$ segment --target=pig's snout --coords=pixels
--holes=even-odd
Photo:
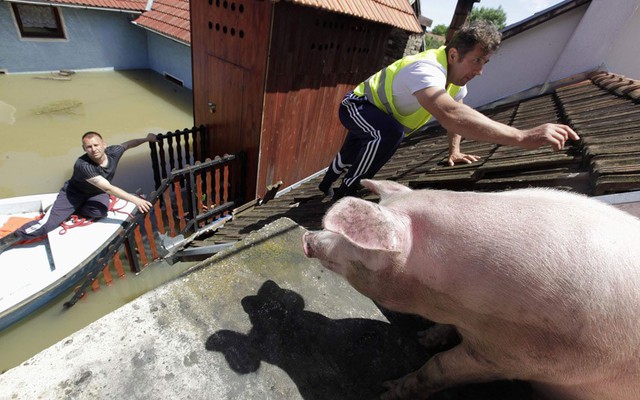
[[[315,256],[312,247],[313,240],[315,236],[315,233],[307,231],[303,235],[302,240],[302,244],[304,253],[308,258],[312,258]]]

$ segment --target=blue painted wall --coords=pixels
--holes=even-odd
[[[0,68],[10,73],[26,72],[55,71],[63,69],[79,70],[99,68],[130,69],[151,69],[163,75],[168,74],[182,81],[185,88],[192,89],[191,47],[154,33],[132,24],[135,14],[64,7],[59,8],[65,29],[67,39],[63,40],[21,39],[12,15],[10,3],[0,0]]]
[[[190,89],[193,88],[192,80],[191,53],[191,47],[159,35],[147,31],[147,38],[149,58],[149,68],[154,70],[163,75],[167,73],[182,81],[184,86]]]
[[[126,13],[63,7],[59,8],[66,32],[66,40],[30,40],[21,39],[13,18],[10,4],[0,0],[0,69],[6,69],[9,73],[22,72],[47,71],[66,69],[112,68],[119,69],[140,69],[149,68],[149,61],[146,31],[131,24],[132,14]]]

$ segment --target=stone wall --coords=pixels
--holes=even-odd
[[[384,59],[384,65],[390,64],[396,60],[408,55],[415,54],[423,50],[423,34],[411,34],[401,29],[393,28],[387,41]]]

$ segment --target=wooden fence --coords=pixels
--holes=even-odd
[[[64,306],[71,307],[85,294],[90,285],[96,291],[100,286],[100,272],[107,286],[112,283],[114,274],[121,277],[125,275],[125,270],[129,269],[133,272],[139,272],[151,262],[161,258],[163,237],[171,238],[180,235],[188,236],[229,215],[234,208],[242,204],[242,196],[243,157],[236,155],[229,155],[202,162],[196,161],[193,166],[188,165],[167,173],[149,199],[153,206],[149,213],[141,214],[136,210],[109,244],[94,259],[92,266],[73,296]]]
[[[207,158],[205,146],[207,133],[206,128],[202,125],[188,129],[178,130],[164,134],[157,134],[157,143],[149,143],[151,151],[151,157],[155,187],[156,190],[160,187],[162,180],[167,178],[170,172],[175,169],[181,169],[188,165],[193,165],[198,161],[202,161]]]

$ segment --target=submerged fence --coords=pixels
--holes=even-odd
[[[71,307],[85,294],[90,285],[96,291],[100,286],[100,273],[107,285],[112,284],[114,272],[119,277],[124,276],[126,268],[136,273],[153,261],[161,258],[163,254],[163,240],[181,235],[185,237],[198,232],[214,222],[231,215],[233,209],[243,204],[242,183],[244,159],[241,155],[228,155],[203,162],[194,160],[193,155],[204,141],[204,127],[178,131],[172,134],[158,135],[158,143],[150,143],[154,173],[162,177],[148,200],[152,203],[152,208],[147,214],[142,214],[137,211],[126,221],[117,236],[95,257],[91,267],[73,296],[64,306]],[[184,164],[185,161],[191,161],[192,165]],[[165,148],[170,156],[165,157]]]

